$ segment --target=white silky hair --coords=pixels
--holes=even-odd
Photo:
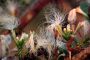
[[[2,57],[4,57],[5,56],[7,52],[6,49],[10,47],[9,46],[12,40],[11,36],[9,34],[7,35],[0,35],[0,37],[2,45]]]
[[[45,13],[44,13],[46,21],[47,22],[44,22],[48,24],[49,23],[51,24],[47,26],[42,25],[42,28],[41,26],[39,27],[40,31],[39,32],[36,36],[37,42],[37,47],[40,47],[41,46],[45,48],[45,50],[46,48],[49,53],[49,58],[52,54],[52,51],[55,45],[55,38],[53,29],[58,25],[60,24],[64,24],[62,22],[64,21],[66,14],[61,12],[52,4],[48,6],[47,9],[49,10],[45,10]],[[57,41],[56,45],[60,47],[64,45],[65,44],[60,41]]]
[[[6,7],[8,11],[9,12],[14,12],[16,9],[18,4],[13,0],[12,1],[10,0],[5,1],[8,3],[6,3]]]
[[[90,26],[90,25],[89,21],[85,20],[84,23],[83,27],[84,31],[84,34],[85,36],[89,34]]]
[[[17,17],[16,16],[12,16],[12,12],[15,12],[16,6],[15,2],[10,0],[5,1],[7,2],[5,7],[7,8],[4,8],[0,7],[0,28],[5,29],[11,30],[15,28],[19,25],[19,21]],[[10,12],[10,13],[9,14],[9,12]]]
[[[18,19],[16,17],[8,15],[9,14],[4,14],[0,16],[0,23],[1,27],[0,28],[7,29],[11,30],[15,28],[19,25]]]

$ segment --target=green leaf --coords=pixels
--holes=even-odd
[[[73,32],[66,31],[68,32],[64,32],[63,37],[64,39],[68,41],[69,40],[72,33]]]
[[[18,40],[16,43],[18,49],[22,49],[23,48],[25,44],[25,40]]]

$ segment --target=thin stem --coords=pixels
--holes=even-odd
[[[12,37],[16,45],[16,39],[17,41],[15,31],[12,29],[11,31]]]

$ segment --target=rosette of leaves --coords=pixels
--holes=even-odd
[[[25,49],[25,44],[28,39],[28,36],[24,37],[24,35],[22,39],[18,39],[16,42],[16,46],[18,50],[18,54],[17,52],[19,59],[20,60],[22,60],[23,56],[24,56],[23,53],[26,55],[27,53],[27,48],[25,51],[24,47]]]
[[[62,35],[65,40],[68,41],[69,40],[71,35],[73,32],[69,31],[63,32],[63,35]]]
[[[25,44],[25,39],[21,39],[23,40],[18,40],[16,43],[16,44],[18,51],[18,55],[20,60],[21,60],[23,51],[23,48]]]

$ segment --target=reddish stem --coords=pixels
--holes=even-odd
[[[25,12],[27,12],[21,17],[20,22],[20,27],[19,25],[20,29],[22,29],[30,22],[32,18],[36,16],[43,8],[45,6],[51,1],[49,0],[36,0],[35,3],[30,7],[32,8],[27,8]]]

